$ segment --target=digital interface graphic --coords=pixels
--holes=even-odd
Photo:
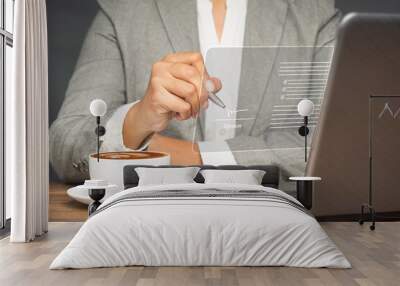
[[[200,114],[193,138],[203,138],[202,152],[221,153],[228,151],[236,156],[245,156],[256,162],[276,164],[289,174],[303,174],[305,168],[304,159],[304,138],[297,132],[304,122],[304,118],[298,113],[297,105],[303,99],[310,99],[314,105],[313,113],[308,117],[310,133],[308,137],[310,143],[314,129],[317,125],[328,79],[333,52],[333,47],[274,47],[215,48],[208,51],[205,60],[206,69],[209,75],[220,79],[222,83],[222,89],[216,94],[227,105],[224,109],[210,102],[208,109]]]

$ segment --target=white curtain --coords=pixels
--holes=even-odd
[[[6,98],[7,105],[6,116],[6,161],[7,167],[6,178],[7,186],[11,191],[11,232],[10,241],[15,242],[26,242],[30,241],[46,232],[48,227],[48,100],[48,65],[46,9],[45,0],[16,0],[15,5],[15,20],[14,57],[15,61],[14,74],[14,93],[10,98]]]

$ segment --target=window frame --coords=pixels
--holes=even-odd
[[[0,71],[0,236],[9,230],[10,222],[6,217],[6,200],[5,177],[5,130],[6,126],[5,121],[5,109],[6,87],[6,57],[7,59],[6,48],[7,46],[13,48],[13,34],[6,30],[6,17],[10,15],[6,15],[6,0],[0,0],[1,9],[0,34],[0,64],[1,62]],[[15,0],[7,0],[12,2],[13,8],[12,10],[14,14]],[[14,15],[10,16],[13,17]]]

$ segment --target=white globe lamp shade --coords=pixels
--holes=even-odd
[[[298,111],[299,114],[304,117],[308,117],[309,116],[313,113],[314,109],[314,104],[311,100],[305,99],[300,101],[297,107]]]
[[[98,99],[94,99],[90,104],[90,111],[93,116],[97,117],[101,117],[105,115],[107,111],[107,105],[104,100]]]

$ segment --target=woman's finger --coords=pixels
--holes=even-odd
[[[211,92],[215,93],[219,92],[222,88],[222,83],[219,79],[214,77],[210,77],[208,80],[212,85],[212,90]]]
[[[191,105],[191,112],[192,116],[196,116],[200,109],[200,103],[198,99],[198,94],[196,86],[189,82],[179,79],[173,77],[169,77],[162,80],[162,84],[165,89],[172,94],[177,96],[183,99]]]
[[[192,109],[191,104],[187,102],[181,98],[175,95],[170,93],[167,89],[162,89],[160,93],[161,93],[159,98],[157,102],[160,107],[169,112],[175,113],[179,114],[179,117],[183,120],[189,119],[192,115]]]
[[[191,93],[184,97],[193,105],[193,110],[196,114],[200,111],[200,107],[203,102],[200,95],[204,92],[202,85],[202,79],[200,74],[195,67],[187,64],[177,63],[173,63],[169,69],[171,77],[185,81],[189,83],[195,87],[195,93]]]

